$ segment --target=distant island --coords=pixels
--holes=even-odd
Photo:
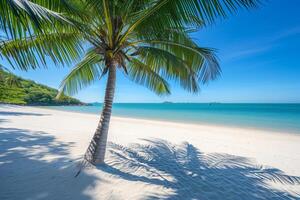
[[[103,104],[99,102],[89,102],[91,103],[86,103],[87,106],[101,106]]]
[[[165,104],[172,104],[174,102],[168,101],[165,101],[161,103]]]
[[[71,97],[65,96],[58,100],[55,98],[58,92],[59,91],[55,89],[41,84],[36,83],[33,81],[24,79],[0,68],[0,103],[6,104],[29,105],[42,105],[46,106],[55,105],[86,105],[77,99]]]

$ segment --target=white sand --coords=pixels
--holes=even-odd
[[[98,119],[96,115],[73,113],[30,107],[8,106],[1,105],[0,110],[0,199],[51,199],[188,199],[300,199],[300,135],[229,127],[195,125],[122,118],[113,117],[110,129],[106,165],[85,169],[77,178],[73,178],[77,170],[77,164],[85,150],[96,127]]]

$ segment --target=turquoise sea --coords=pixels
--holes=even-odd
[[[198,124],[208,124],[232,126],[265,129],[273,130],[281,132],[285,132],[300,133],[300,104],[224,104],[214,103],[210,104],[200,103],[117,103],[113,105],[113,116],[126,117],[144,119],[163,120],[168,121]],[[52,106],[47,108],[76,112],[100,114],[101,110],[101,105],[94,105],[92,106]]]

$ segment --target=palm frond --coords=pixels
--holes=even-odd
[[[195,45],[192,46],[186,45],[182,42],[176,42],[164,40],[154,40],[152,41],[147,41],[148,44],[151,44],[156,47],[167,50],[171,52],[178,57],[181,58],[186,61],[188,66],[195,71],[198,75],[199,80],[204,83],[206,83],[210,80],[213,80],[219,76],[221,71],[218,61],[218,60],[213,50],[209,48],[202,48]]]
[[[153,35],[149,38],[146,37],[141,40],[132,43],[129,45],[136,46],[139,50],[140,46],[146,46],[148,50],[149,62],[150,65],[154,65],[163,69],[166,65],[178,66],[176,67],[183,70],[178,71],[181,85],[185,89],[190,91],[197,92],[199,88],[197,82],[206,83],[210,80],[213,80],[219,76],[221,71],[214,49],[200,47],[190,38],[186,32],[176,31],[172,31],[167,34],[157,35]],[[165,62],[158,61],[163,55]],[[151,54],[156,54],[155,56],[151,56]],[[171,70],[169,74],[173,74]],[[175,60],[178,63],[174,63]]]
[[[156,93],[156,94],[161,95],[170,94],[169,84],[168,84],[166,80],[161,77],[161,75],[154,71],[151,67],[146,65],[141,61],[137,59],[133,58],[128,66],[128,77],[132,80],[137,83],[145,86]]]
[[[65,77],[60,86],[60,91],[57,97],[58,98],[64,93],[71,95],[76,93],[83,88],[86,87],[92,83],[96,80],[101,78],[102,72],[104,69],[104,65],[100,65],[103,60],[104,59],[93,51],[95,49],[91,49],[85,56],[82,61],[78,63],[66,77]]]
[[[137,12],[133,12],[131,19],[131,24],[128,29],[126,33],[123,35],[122,40],[123,41],[132,33],[136,34],[138,33],[141,35],[156,32],[160,33],[165,31],[174,30],[181,30],[191,28],[196,28],[196,30],[206,25],[214,23],[218,18],[226,18],[230,14],[236,12],[238,8],[244,8],[248,9],[257,7],[261,1],[259,0],[210,0],[212,1],[204,0],[157,0],[150,2],[146,1],[143,8]]]
[[[24,36],[34,29],[37,28],[41,30],[41,25],[45,23],[52,24],[53,26],[53,21],[58,21],[62,23],[71,23],[62,14],[49,9],[37,3],[43,3],[45,5],[45,1],[40,0],[36,3],[32,1],[28,0],[2,0],[0,3],[0,29],[4,31],[8,35],[14,38],[19,37],[19,38]]]
[[[112,24],[111,13],[110,14],[111,10],[109,8],[108,2],[110,1],[106,0],[102,0],[103,4],[103,9],[105,18],[105,22],[107,29],[109,42],[109,46],[111,46],[113,42],[112,41],[113,30],[111,29],[113,28]]]
[[[182,88],[186,89],[186,90],[194,92],[198,92],[199,88],[197,81],[197,74],[193,71],[192,67],[190,67],[186,61],[170,52],[156,47],[144,47],[142,46],[138,48],[139,54],[145,64],[158,73],[160,73],[162,77],[164,77],[168,80],[174,80],[179,82]]]
[[[7,60],[11,62],[13,68],[18,68],[23,70],[27,70],[31,68],[47,67],[46,58],[50,58],[56,64],[60,63],[63,64],[69,64],[77,60],[83,52],[83,48],[81,46],[81,36],[76,32],[55,32],[51,33],[33,36],[21,39],[10,40],[6,41],[2,41],[0,44],[0,52]]]

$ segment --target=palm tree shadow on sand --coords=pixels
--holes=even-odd
[[[83,170],[78,177],[74,178],[74,174],[78,171],[77,160],[72,159],[69,151],[73,143],[58,142],[52,135],[44,132],[36,132],[23,129],[9,128],[0,128],[0,199],[8,200],[13,199],[70,199],[74,200],[79,199],[87,200],[94,199],[93,192],[98,192],[105,195],[109,199],[117,199],[117,194],[112,192],[116,186],[110,187],[107,192],[98,186],[99,182],[105,183],[106,179],[102,179],[102,175],[107,174],[126,181],[158,186],[167,192],[148,192],[143,195],[144,199],[210,199],[215,200],[222,199],[247,199],[299,199],[299,193],[291,193],[277,190],[269,186],[266,181],[278,182],[284,184],[300,184],[300,177],[289,176],[277,169],[271,168],[264,168],[254,164],[250,159],[224,154],[203,154],[191,144],[174,145],[162,140],[144,140],[147,145],[133,144],[126,147],[113,143],[108,144],[108,161],[106,165],[98,167],[94,170]]]
[[[299,199],[299,193],[291,193],[284,191],[280,191],[271,187],[266,182],[277,182],[281,184],[300,184],[300,177],[288,176],[278,169],[272,168],[265,168],[262,166],[256,165],[247,158],[223,154],[204,154],[192,145],[188,143],[176,146],[162,140],[144,140],[148,143],[146,145],[136,144],[132,144],[128,148],[114,143],[109,144],[110,161],[107,165],[97,168],[129,181],[139,181],[146,184],[151,184],[172,190],[172,193],[162,195],[158,193],[149,195],[146,199],[209,199],[216,200],[220,199],[224,200],[241,199],[247,200],[258,199]]]
[[[94,187],[99,179],[97,176],[83,172],[80,177],[74,179],[74,175],[78,169],[77,167],[76,160],[72,160],[69,153],[69,149],[74,143],[65,143],[57,141],[56,138],[47,133],[31,131],[23,129],[9,128],[0,128],[0,199],[6,200],[23,199],[49,199],[53,200],[64,199],[68,199],[77,200],[75,199],[89,200],[93,198],[86,190]]]

